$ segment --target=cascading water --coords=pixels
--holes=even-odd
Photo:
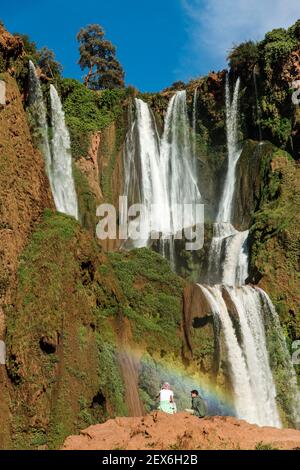
[[[268,295],[261,288],[256,288],[260,295],[262,302],[264,312],[269,331],[267,335],[270,339],[271,346],[274,348],[274,344],[277,353],[276,358],[276,362],[274,365],[277,369],[280,368],[280,373],[282,382],[285,386],[285,394],[286,404],[291,419],[295,426],[300,430],[300,392],[294,367],[281,326],[278,314]]]
[[[55,205],[57,210],[66,214],[71,215],[78,219],[78,212],[77,197],[72,172],[72,162],[70,140],[69,134],[66,126],[61,101],[54,86],[50,85],[51,110],[52,126],[52,140],[50,148],[48,131],[47,114],[40,82],[33,63],[29,60],[29,104],[31,116],[33,117],[35,129],[37,133],[37,140],[45,161],[45,167],[52,192]]]
[[[262,426],[266,425],[280,427],[281,423],[276,404],[276,390],[270,366],[262,310],[262,302],[259,290],[249,286],[239,287],[203,286],[199,285],[214,315],[219,318],[224,335],[232,384],[235,396],[235,405],[237,416],[248,421]],[[221,291],[226,291],[237,315],[242,338],[239,342],[228,308]]]
[[[272,373],[273,358],[269,350],[274,349],[274,343],[280,353],[282,368],[281,374],[290,388],[288,413],[292,421],[299,426],[300,416],[300,397],[295,372],[288,351],[277,314],[268,296],[259,288],[245,285],[248,274],[248,231],[240,232],[232,226],[236,172],[236,168],[241,152],[238,142],[238,100],[240,83],[238,79],[231,101],[228,80],[226,84],[226,111],[228,167],[218,212],[214,226],[214,235],[209,254],[209,285],[199,285],[216,322],[221,328],[224,339],[237,416],[257,425],[281,427],[281,422],[277,406],[275,377]],[[154,117],[147,104],[140,100],[135,99],[135,116],[131,116],[124,157],[125,177],[125,194],[129,199],[129,204],[141,202],[148,208],[153,204],[159,210],[153,212],[153,228],[163,234],[175,233],[191,221],[183,218],[176,210],[176,204],[184,202],[195,204],[202,201],[195,177],[195,158],[196,154],[187,115],[185,92],[177,92],[171,99],[167,110],[163,135],[160,140]],[[133,242],[132,246],[145,246],[149,241],[150,232],[149,223],[144,220],[144,239],[138,242]],[[196,108],[197,92],[194,96],[192,123],[193,135],[196,131]],[[172,239],[167,241],[170,260],[174,257],[174,244]],[[268,345],[272,336],[272,348]],[[274,334],[278,342],[274,342]]]
[[[194,92],[193,103],[193,111],[192,115],[193,123],[193,155],[195,159],[196,157],[196,147],[197,143],[196,139],[197,133],[197,106],[198,92],[198,88],[196,87]]]
[[[231,285],[243,285],[247,277],[248,273],[247,245],[248,231],[243,232],[239,232],[233,227],[231,223],[234,201],[234,194],[236,174],[236,167],[241,153],[241,149],[238,143],[238,103],[240,84],[240,79],[237,79],[235,86],[232,100],[231,101],[228,77],[226,79],[226,120],[228,161],[227,172],[224,185],[218,212],[213,229],[214,234],[211,245],[209,257],[208,280],[213,283],[221,283]]]
[[[131,123],[129,132],[126,140],[124,164],[125,170],[125,186],[124,193],[128,198],[128,204],[142,203],[151,215],[150,225],[147,217],[140,219],[143,231],[139,240],[130,240],[127,245],[137,247],[146,246],[149,242],[150,232],[153,231],[161,235],[160,244],[163,255],[167,243],[169,256],[171,263],[174,258],[174,235],[183,229],[194,225],[194,207],[202,200],[195,177],[195,165],[192,147],[190,127],[188,118],[185,91],[179,91],[171,99],[167,110],[163,135],[160,140],[156,127],[156,123],[151,111],[146,103],[139,99],[135,99],[135,118]],[[191,204],[190,210],[181,211],[179,204]],[[122,221],[126,216],[127,208],[123,208]]]
[[[234,193],[237,163],[241,154],[241,150],[238,144],[238,103],[240,84],[240,79],[238,78],[235,85],[232,102],[230,96],[230,90],[228,76],[226,78],[226,121],[227,141],[228,163],[228,167],[223,190],[216,221],[219,222],[230,222],[232,217],[233,207],[233,197]]]
[[[289,414],[295,425],[299,425],[300,419],[300,395],[292,362],[288,352],[278,317],[275,309],[266,293],[258,288],[244,285],[248,275],[248,251],[247,247],[248,231],[239,232],[230,224],[233,211],[236,167],[241,152],[237,144],[237,118],[239,79],[236,84],[232,103],[230,99],[228,80],[226,84],[226,106],[228,161],[228,168],[219,209],[214,229],[214,234],[209,255],[209,280],[215,279],[224,286],[200,287],[214,313],[219,319],[223,328],[237,415],[247,421],[261,425],[281,427],[281,422],[277,406],[276,397],[277,393],[270,362],[270,355],[268,351],[268,335],[265,328],[265,324],[270,324],[269,330],[275,332],[279,342],[277,349],[281,350],[281,354],[286,381],[293,392],[289,396]],[[240,338],[238,339],[230,313],[232,307],[237,316]]]
[[[65,119],[60,98],[54,86],[51,83],[50,87],[51,109],[52,133],[52,179],[53,195],[57,210],[66,214],[73,216],[78,220],[78,210],[77,197],[72,172],[72,162],[70,138],[68,130],[65,123]]]
[[[230,373],[233,387],[235,394],[234,398],[237,416],[250,422],[257,422],[258,418],[256,411],[255,397],[253,395],[246,363],[242,349],[239,345],[233,324],[228,313],[227,307],[222,296],[221,287],[217,286],[205,286],[199,285],[209,305],[214,316],[217,316],[220,321],[222,329],[224,333],[225,341],[230,369]]]
[[[266,340],[266,336],[264,324],[264,317],[262,313],[262,305],[259,291],[253,287],[249,286],[245,286],[240,288],[226,287],[226,290],[236,308],[238,314],[239,324],[241,329],[243,350],[246,360],[252,393],[255,399],[255,407],[257,415],[256,423],[260,425],[269,425],[277,427],[281,427],[281,422],[279,416],[276,403],[276,390],[270,366]]]
[[[52,160],[48,134],[48,129],[46,108],[44,102],[43,93],[41,87],[40,81],[37,75],[35,67],[31,60],[29,62],[29,98],[28,98],[30,109],[30,113],[33,118],[34,122],[34,126],[38,133],[37,137],[38,145],[43,156],[44,157],[46,173],[48,177],[51,186],[52,186],[51,173],[51,160]]]
[[[173,235],[184,227],[194,225],[193,211],[184,210],[184,216],[178,208],[178,204],[191,204],[193,206],[201,201],[201,196],[198,187],[195,175],[195,161],[192,154],[192,148],[190,136],[190,128],[187,111],[186,96],[186,91],[179,91],[171,98],[166,115],[165,122],[164,131],[161,144],[161,157],[162,169],[167,188],[171,215],[171,227]]]

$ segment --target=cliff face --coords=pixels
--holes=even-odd
[[[96,206],[107,201],[118,207],[118,198],[123,189],[123,148],[127,127],[127,107],[133,97],[125,90],[106,90],[94,94],[77,82],[63,79],[58,83],[71,135],[75,180],[80,212],[80,224],[68,217],[55,213],[42,157],[33,144],[19,90],[13,76],[24,51],[20,41],[0,30],[0,66],[11,71],[0,76],[6,85],[6,103],[0,110],[0,339],[5,339],[7,346],[7,366],[0,366],[0,393],[5,399],[0,402],[0,447],[32,448],[59,447],[67,435],[112,416],[149,412],[156,406],[154,398],[162,381],[176,382],[178,407],[189,407],[186,389],[196,388],[200,376],[230,394],[223,340],[215,329],[208,306],[199,289],[172,272],[166,260],[146,249],[127,253],[118,251],[118,241],[100,244],[95,238]],[[299,166],[287,153],[274,146],[275,136],[282,122],[280,118],[268,134],[273,143],[250,140],[244,142],[242,154],[237,168],[234,225],[241,230],[251,228],[251,262],[250,279],[266,289],[277,307],[290,341],[299,338],[300,326],[298,311],[300,302],[299,275]],[[188,106],[191,117],[194,91],[198,89],[196,129],[200,187],[206,207],[205,249],[194,256],[183,254],[179,273],[194,282],[205,278],[212,228],[226,168],[226,146],[224,97],[225,71],[193,81],[187,85]],[[245,126],[249,116],[255,114],[256,104],[253,100],[253,69],[242,69],[242,127],[245,137],[257,138],[258,125]],[[175,89],[186,85],[178,84],[160,94],[142,95],[151,105],[161,131],[168,101]],[[296,150],[299,133],[299,109],[287,107],[281,117],[291,120],[290,132]],[[299,76],[298,53],[295,49],[292,56],[281,64],[287,80]],[[281,83],[272,75],[274,89],[280,90]],[[290,98],[284,87],[284,99]],[[268,105],[264,117],[268,120]]]
[[[272,155],[265,162],[265,170],[262,175],[263,194],[259,208],[254,215],[254,224],[252,228],[252,249],[251,262],[254,275],[259,283],[270,295],[276,306],[282,321],[286,326],[290,342],[298,339],[300,334],[300,325],[298,312],[300,303],[299,278],[300,274],[299,255],[300,243],[299,216],[300,188],[299,181],[300,167],[285,152],[274,149]]]
[[[33,145],[21,99],[19,90],[14,79],[4,73],[1,77],[5,84],[5,104],[0,111],[0,339],[5,339],[6,323],[9,316],[10,305],[14,303],[17,280],[16,274],[20,256],[45,207],[53,208],[53,203],[50,193],[48,181],[45,175],[43,158]],[[0,435],[0,446],[7,442],[9,434],[9,410],[6,405],[9,401],[9,384],[4,370],[1,370],[0,391],[3,399],[0,409],[0,418],[2,423]]]
[[[102,422],[109,416],[135,414],[139,400],[139,389],[149,392],[148,385],[140,375],[143,365],[150,357],[154,375],[163,355],[166,362],[172,358],[180,364],[182,343],[181,326],[183,281],[172,273],[166,261],[162,262],[160,256],[148,250],[137,251],[129,254],[115,253],[107,257],[92,238],[70,217],[52,213],[48,211],[32,237],[20,260],[15,304],[10,309],[8,320],[6,341],[8,350],[7,368],[11,385],[11,423],[13,446],[17,448],[32,448],[45,445],[51,448],[59,447],[66,436],[89,424]],[[162,378],[160,374],[157,378],[158,385]],[[137,400],[132,401],[133,393]]]
[[[4,79],[6,86],[6,104],[0,112],[0,159],[1,166],[0,177],[1,181],[0,190],[0,217],[1,221],[0,252],[2,270],[5,266],[5,274],[1,271],[0,280],[1,289],[0,294],[2,303],[9,303],[11,299],[11,289],[15,287],[15,276],[18,258],[26,243],[27,239],[35,224],[39,219],[45,207],[53,207],[52,200],[47,179],[45,175],[43,158],[33,145],[19,91],[15,81],[6,73]]]

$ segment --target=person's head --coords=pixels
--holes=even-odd
[[[199,395],[199,394],[198,390],[192,390],[191,392],[191,396],[192,398],[200,396]]]
[[[166,382],[162,385],[162,389],[167,390],[171,389],[170,388],[170,384],[167,382]]]

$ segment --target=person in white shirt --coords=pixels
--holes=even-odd
[[[176,411],[176,406],[173,392],[170,388],[170,384],[166,382],[162,385],[162,388],[156,398],[159,398],[160,401],[158,409],[166,413],[170,414],[174,414]]]

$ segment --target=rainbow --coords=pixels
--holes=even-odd
[[[190,390],[197,389],[206,402],[208,409],[208,415],[236,416],[234,404],[232,395],[211,380],[206,375],[196,372],[188,367],[184,367],[177,359],[171,358],[155,358],[140,350],[134,349],[128,345],[122,348],[122,349],[131,359],[137,366],[148,359],[156,369],[156,373],[159,377],[162,383],[166,381],[170,383],[171,387],[174,392],[175,398],[179,396],[185,396],[188,404],[190,401]],[[179,402],[178,411],[181,411]]]

